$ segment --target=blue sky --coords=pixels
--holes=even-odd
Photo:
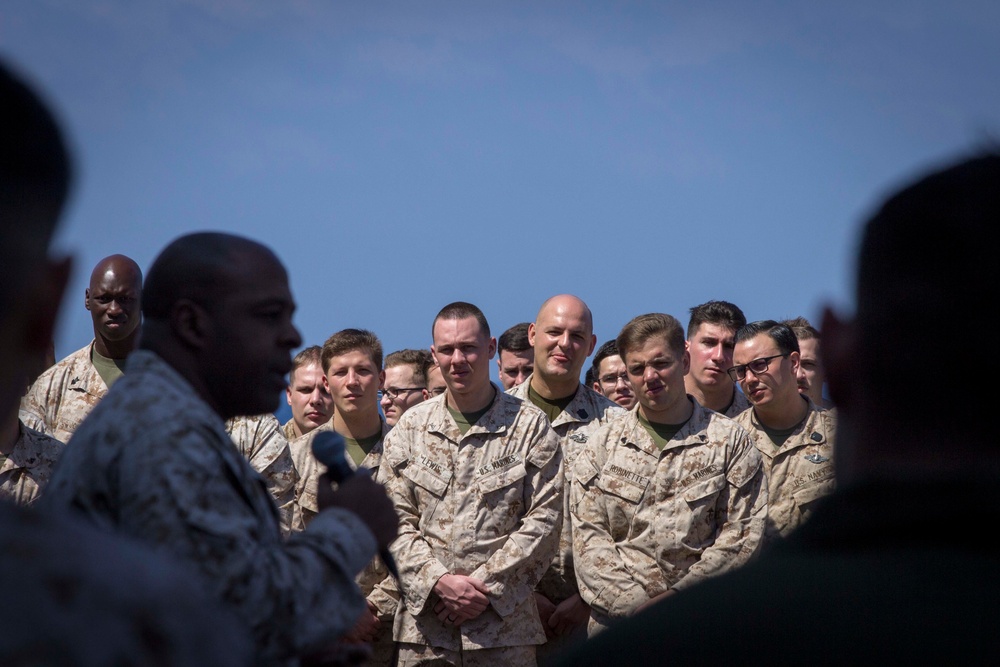
[[[824,303],[850,309],[852,260],[859,222],[886,193],[913,174],[1000,135],[1000,2],[545,2],[361,2],[242,0],[6,0],[0,7],[0,55],[27,71],[59,110],[75,150],[80,177],[57,244],[77,259],[56,342],[58,358],[88,343],[92,333],[82,294],[92,265],[111,252],[130,255],[145,269],[164,245],[182,233],[210,228],[244,234],[271,246],[288,266],[304,342],[317,344],[342,327],[371,328],[387,350],[430,345],[430,322],[439,308],[457,299],[482,307],[497,335],[513,323],[532,320],[543,299],[563,291],[579,295],[592,307],[599,344],[635,315],[658,310],[686,322],[689,307],[711,299],[733,300],[751,320],[804,315],[817,321]]]

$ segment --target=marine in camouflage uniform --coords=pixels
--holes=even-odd
[[[93,342],[69,355],[41,374],[22,398],[19,415],[24,424],[41,433],[47,434],[67,444],[84,419],[101,399],[106,395],[108,388],[92,361],[92,355],[95,343]]]
[[[751,439],[761,455],[768,482],[768,512],[765,543],[787,534],[806,520],[813,510],[817,500],[831,493],[835,487],[833,452],[836,430],[836,411],[821,408],[810,401],[808,416],[780,446],[776,446],[751,409],[743,412],[736,421],[749,432]]]
[[[577,458],[597,429],[613,420],[621,418],[628,412],[611,400],[587,387],[581,383],[571,401],[550,424],[559,438],[563,453],[565,486],[564,490],[563,523],[560,532],[559,547],[555,559],[538,584],[537,591],[556,605],[579,592],[573,564],[573,544],[570,514],[570,495],[568,490],[572,480],[573,467]],[[530,374],[524,382],[510,389],[508,393],[527,402],[532,378]],[[549,641],[560,648],[562,643]]]
[[[65,446],[63,442],[27,427],[18,420],[18,435],[11,452],[6,455],[0,454],[0,499],[8,500],[21,505],[29,505],[37,500],[52,474],[53,468]]]
[[[261,415],[235,417],[225,422],[225,427],[238,450],[264,479],[270,492],[278,507],[281,519],[282,532],[287,536],[291,531],[296,512],[296,491],[299,481],[299,476],[292,458],[288,442],[281,430],[279,423],[273,414],[266,413]]]
[[[390,665],[395,653],[395,645],[392,635],[393,620],[397,609],[399,596],[398,587],[381,559],[376,555],[357,576],[356,580],[370,607],[374,607],[380,625],[375,638],[371,643],[372,655],[366,665]],[[295,530],[305,530],[318,513],[316,493],[320,476],[326,469],[312,454],[312,441],[320,433],[334,431],[332,420],[288,443],[298,474]],[[350,455],[345,458],[353,468],[367,470],[379,483],[379,467],[381,463],[384,437],[392,429],[382,420],[382,437],[358,465]]]
[[[495,388],[496,396],[489,408],[464,435],[448,409],[445,396],[433,398],[407,410],[387,436],[379,475],[393,500],[401,522],[399,536],[390,547],[401,574],[402,600],[393,629],[396,641],[426,647],[430,655],[475,655],[477,649],[503,649],[544,643],[546,637],[531,593],[557,553],[563,502],[562,449],[543,412]],[[448,573],[463,574],[483,580],[488,588],[489,606],[480,615],[455,626],[447,624],[435,614],[435,582]]]
[[[595,432],[574,467],[574,481],[571,487],[574,549],[581,595],[593,607],[590,634],[635,611],[641,604],[669,590],[683,590],[702,579],[742,565],[756,552],[763,532],[767,506],[767,491],[760,457],[745,431],[730,419],[705,408],[689,397],[694,413],[660,452],[634,411]]]
[[[177,371],[152,352],[139,350],[130,357],[129,370],[79,429],[73,447],[68,447],[41,500],[48,509],[76,509],[93,524],[155,544],[189,564],[201,574],[204,587],[233,608],[254,633],[260,662],[286,664],[308,647],[325,643],[351,627],[365,605],[353,577],[374,555],[377,543],[363,521],[352,512],[331,507],[314,518],[308,530],[284,540],[281,534],[278,511],[263,479],[237,450],[218,415]]]

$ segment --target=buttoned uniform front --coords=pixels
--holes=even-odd
[[[594,432],[602,426],[625,415],[627,411],[609,399],[581,383],[570,402],[550,425],[559,437],[564,459],[564,482],[567,490],[572,481],[573,466],[578,456]],[[570,507],[570,494],[564,490],[563,524],[560,533],[559,550],[551,566],[546,572],[538,586],[538,591],[552,602],[558,604],[578,592],[576,577],[573,566],[572,533],[569,513]],[[532,375],[522,383],[509,389],[508,393],[526,402],[530,402],[528,395]]]
[[[299,482],[299,476],[292,458],[288,442],[281,430],[280,424],[273,414],[267,413],[259,415],[236,417],[226,421],[225,426],[238,450],[264,479],[268,489],[278,506],[283,534],[290,535],[296,512],[296,489]]]
[[[201,574],[201,585],[233,609],[254,634],[260,664],[297,664],[297,655],[311,647],[334,640],[353,626],[365,604],[353,577],[375,555],[376,539],[361,519],[351,512],[330,507],[314,519],[306,532],[282,539],[277,509],[263,481],[234,446],[221,419],[182,376],[153,352],[139,350],[130,355],[127,372],[82,424],[71,448],[67,447],[39,504],[52,511],[77,511],[94,524],[158,546]]]
[[[563,457],[558,438],[542,411],[494,387],[496,397],[485,414],[463,435],[446,406],[446,396],[434,397],[407,410],[386,437],[380,475],[400,517],[400,534],[390,547],[401,574],[402,602],[395,618],[394,635],[395,641],[459,650],[536,645],[546,641],[532,592],[557,552],[563,500]],[[488,588],[489,606],[480,615],[457,626],[447,625],[432,611],[438,598],[432,589],[440,577],[451,572],[481,579]]]
[[[11,453],[5,457],[0,456],[0,499],[8,500],[20,505],[29,505],[36,501],[50,478],[55,464],[59,458],[65,446],[61,441],[29,428],[19,421],[19,434]]]
[[[376,555],[357,576],[356,581],[367,601],[375,607],[381,626],[372,642],[372,655],[366,665],[390,665],[393,655],[392,624],[398,606],[399,592],[395,581],[390,575],[382,559]],[[325,432],[334,432],[332,419],[306,434],[288,443],[299,478],[296,494],[297,515],[293,526],[294,530],[304,530],[318,513],[318,504],[316,494],[319,476],[326,470],[312,453],[312,441],[318,435]],[[358,466],[349,454],[345,458],[353,469],[365,469],[377,481],[382,481],[379,477],[379,467],[382,457],[384,437],[392,428],[381,419],[381,437]]]
[[[592,636],[614,621],[632,613],[639,605],[670,589],[682,590],[703,579],[745,564],[758,551],[767,512],[767,488],[760,456],[745,430],[732,420],[703,406],[689,396],[694,408],[691,417],[660,451],[638,418],[637,407],[625,417],[601,428],[593,435],[575,465],[571,494],[575,565],[581,595],[592,608],[589,631]]]
[[[67,444],[84,419],[109,390],[107,386],[94,365],[92,359],[95,341],[91,341],[88,345],[72,353],[42,373],[35,381],[21,400],[19,415],[24,424],[37,431],[51,436]]]
[[[736,421],[747,430],[756,448],[761,454],[768,483],[768,512],[764,543],[768,544],[780,536],[784,536],[805,521],[811,513],[817,500],[831,493],[835,487],[833,456],[836,427],[836,412],[819,407],[806,397],[801,397],[809,403],[809,412],[804,420],[780,447],[776,447],[757,418],[753,409],[742,412]]]

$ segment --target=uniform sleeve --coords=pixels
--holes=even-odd
[[[672,588],[680,591],[709,576],[715,575],[744,564],[756,553],[761,543],[767,516],[767,485],[760,454],[744,430],[739,429],[733,443],[726,473],[727,490],[718,497],[715,516],[719,527],[714,543],[703,551],[701,557]]]
[[[308,529],[283,542],[277,528],[277,518],[258,477],[245,466],[235,466],[222,459],[216,450],[205,446],[203,434],[192,433],[175,438],[171,454],[144,460],[140,457],[130,466],[128,453],[120,470],[124,499],[120,506],[137,508],[122,520],[125,531],[166,547],[198,565],[212,591],[232,605],[254,633],[264,661],[281,659],[335,639],[351,628],[365,606],[354,577],[376,553],[375,538],[359,517],[346,510],[331,507],[315,517]]]
[[[577,458],[571,488],[571,516],[573,535],[573,548],[577,579],[582,599],[592,607],[613,617],[624,617],[649,598],[644,588],[635,581],[621,557],[611,531],[606,496],[599,484],[600,474],[607,457],[607,442],[614,442],[608,430],[601,429],[592,436],[586,447]]]
[[[400,473],[407,464],[411,444],[405,431],[400,430],[398,425],[386,438],[383,455],[379,470],[378,477],[383,483],[399,517],[399,532],[390,549],[399,570],[407,611],[415,616],[423,610],[431,596],[434,585],[441,576],[448,573],[448,568],[435,557],[431,548],[420,532],[420,515],[416,500],[415,484]]]
[[[484,564],[473,572],[472,576],[482,579],[490,589],[491,605],[501,617],[509,616],[519,603],[529,596],[556,555],[563,518],[564,471],[562,451],[558,437],[545,420],[538,418],[527,434],[528,441],[532,443],[525,461],[524,504],[526,510],[517,530],[511,533],[501,548],[492,554]]]

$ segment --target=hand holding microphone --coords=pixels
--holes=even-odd
[[[337,506],[351,511],[358,515],[372,531],[378,543],[380,557],[391,574],[398,579],[398,570],[388,547],[398,533],[398,517],[391,502],[382,486],[373,480],[366,469],[360,473],[347,462],[344,438],[333,430],[317,432],[312,441],[312,453],[328,470],[319,478],[318,501],[321,510],[329,506]],[[330,482],[338,483],[338,489],[333,491]]]

